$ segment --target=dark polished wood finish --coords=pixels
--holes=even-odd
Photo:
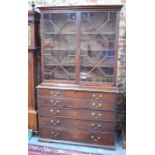
[[[52,106],[65,107],[82,108],[86,109],[88,108],[92,109],[96,109],[100,110],[101,109],[109,111],[115,111],[115,101],[97,101],[92,99],[90,100],[79,100],[73,99],[75,100],[70,99],[60,98],[49,97],[43,96],[45,97],[38,96],[38,104],[47,104]]]
[[[93,92],[77,91],[65,91],[57,89],[58,90],[44,89],[40,89],[38,95],[43,96],[47,96],[51,97],[49,96],[60,97],[70,98],[85,99],[89,99],[91,98],[97,100],[101,100],[108,101],[106,100],[113,101],[115,100],[115,96],[117,95],[110,93],[105,93]]]
[[[40,18],[40,14],[37,12],[31,10],[29,11],[28,12],[28,24],[29,28],[28,45],[28,127],[29,129],[33,129],[33,131],[37,131],[38,130],[37,119],[37,112],[36,95],[36,77],[37,79],[36,74],[37,56],[37,51],[38,53],[40,49],[39,46],[40,46],[39,39],[39,31],[38,27]]]
[[[92,120],[109,121],[115,121],[115,113],[113,112],[97,110],[91,110],[72,108],[62,108],[50,106],[45,105],[41,105],[37,108],[39,109],[39,113],[40,115],[51,116],[58,116],[68,118],[72,118],[79,119],[83,118],[85,120]]]
[[[104,6],[70,6],[48,7],[39,7],[41,15],[41,60],[42,64],[41,68],[42,72],[42,80],[41,84],[37,86],[38,116],[40,138],[49,141],[72,143],[98,147],[114,148],[115,136],[115,122],[116,118],[115,113],[115,106],[118,89],[116,86],[117,63],[119,17],[119,12],[122,6],[120,5],[109,5]],[[109,24],[103,32],[101,30],[108,22]],[[98,28],[94,28],[94,24]]]
[[[39,90],[39,89],[38,90],[38,91],[42,91],[42,89],[50,89],[54,90],[59,89],[60,91],[62,90],[66,90],[81,91],[92,92],[92,91],[94,92],[109,93],[115,94],[118,93],[118,88],[108,84],[109,85],[105,84],[103,87],[101,83],[101,85],[89,85],[85,84],[81,85],[83,84],[76,85],[78,84],[73,84],[67,83],[69,84],[60,83],[60,80],[58,84],[58,82],[52,83],[46,82],[42,82],[41,85],[38,85],[37,88],[41,88],[43,88]]]
[[[114,132],[114,127],[115,123],[113,122],[108,122],[98,121],[94,120],[96,121],[90,120],[92,121],[86,120],[77,119],[69,118],[60,117],[50,116],[46,116],[40,115],[39,120],[40,122],[38,123],[42,126],[56,127],[67,128],[82,130],[96,131],[107,132]]]
[[[67,130],[63,128],[52,128],[42,127],[38,130],[40,131],[40,136],[45,138],[49,138],[59,140],[65,140],[77,142],[81,142],[91,144],[108,145],[114,145],[114,137],[112,133],[96,132],[80,130],[75,130],[67,129]]]
[[[103,11],[108,11],[110,10],[115,11],[119,11],[122,7],[122,5],[96,5],[88,6],[84,5],[86,6],[58,6],[46,7],[48,6],[44,7],[45,6],[41,7],[37,7],[42,11],[49,11],[47,12],[52,11],[50,12],[54,11],[53,12],[56,10],[60,10],[58,11],[63,10],[63,11],[65,10],[69,11],[68,12],[72,10],[73,11],[81,11],[81,10],[85,11],[89,11],[93,9],[93,10],[98,11],[102,10]]]

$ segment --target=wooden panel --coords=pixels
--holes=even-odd
[[[92,110],[75,109],[67,108],[58,108],[50,106],[44,105],[40,105],[39,108],[39,114],[42,115],[53,116],[57,116],[71,118],[87,120],[93,120],[110,121],[115,121],[115,113],[113,112]]]
[[[79,91],[94,92],[107,93],[111,93],[115,94],[119,93],[119,92],[118,88],[112,85],[108,84],[100,84],[99,86],[97,85],[90,85],[90,83],[86,83],[88,84],[82,82],[77,85],[78,84],[69,83],[65,83],[58,81],[42,81],[42,83],[37,86],[38,89],[42,89],[59,90],[63,90],[67,91],[71,90],[74,91]]]
[[[63,10],[62,11],[66,10],[68,11],[70,10],[87,11],[85,10],[90,11],[94,10],[97,11],[111,11],[109,10],[114,11],[119,11],[122,7],[122,5],[86,5],[82,6],[56,6],[48,7],[46,6],[38,7],[41,11],[42,12],[46,12],[46,10],[49,14],[49,12],[53,12],[59,10],[59,11]]]
[[[65,140],[77,142],[82,142],[92,144],[90,143],[94,144],[109,145],[114,145],[114,135],[109,133],[99,132],[88,132],[80,130],[67,130],[59,128],[54,128],[40,127],[40,136],[43,138],[47,138],[59,140]]]
[[[115,111],[115,102],[113,101],[102,101],[86,100],[72,100],[60,99],[49,97],[43,96],[45,97],[38,97],[38,104],[48,104],[52,106],[67,107],[86,108],[97,109],[102,110]]]
[[[84,99],[88,99],[103,100],[101,99],[106,100],[115,100],[116,95],[115,94],[107,93],[102,93],[92,92],[76,91],[66,91],[60,90],[44,89],[39,89],[38,91],[38,95],[43,96],[61,97],[73,98]]]
[[[35,104],[34,89],[34,56],[32,52],[29,52],[28,55],[28,105],[29,109],[31,109],[35,108]]]
[[[28,113],[28,128],[30,129],[34,129],[32,130],[37,131],[37,112],[34,110],[29,110]]]
[[[40,43],[39,34],[39,21],[40,17],[39,13],[36,12],[31,10],[32,11],[28,11],[28,47],[28,125],[29,129],[34,129],[32,130],[37,131],[37,112],[36,97],[36,81],[37,57],[37,52],[39,52]]]
[[[114,132],[114,123],[112,122],[93,121],[78,120],[72,119],[63,118],[55,117],[40,116],[39,119],[39,124],[42,126],[59,127],[69,128],[74,129],[89,130],[96,131],[101,131]]]

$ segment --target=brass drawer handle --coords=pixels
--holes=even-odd
[[[59,105],[60,101],[55,101],[54,103],[54,100],[49,101],[52,102],[50,103],[56,106]]]
[[[101,124],[96,124],[96,126],[93,122],[91,125],[91,126],[97,129],[100,128],[101,128]]]
[[[57,102],[52,103],[56,106],[59,105]]]
[[[60,101],[58,100],[57,100],[53,103],[55,106],[59,105]]]
[[[102,107],[102,103],[99,103],[97,106],[97,103],[93,102],[92,105],[97,108]]]
[[[51,120],[51,122],[52,124],[57,126],[58,125],[60,124],[60,120],[56,120],[58,121]]]
[[[101,94],[98,96],[101,98],[104,96]]]
[[[49,93],[52,95],[55,93],[52,91]]]
[[[90,114],[96,118],[100,118],[102,115],[103,114],[99,113],[92,112],[92,114]]]
[[[55,109],[51,109],[50,111],[52,114],[56,114],[60,112],[60,110],[59,109],[53,110]]]
[[[55,92],[56,95],[59,95],[61,93],[59,92]]]
[[[96,136],[91,136],[91,139],[96,142],[102,139],[101,138],[100,136],[94,137]]]
[[[52,137],[56,138],[59,137],[60,133],[58,132],[56,132],[52,131],[51,133]]]
[[[92,97],[97,97],[97,96],[101,98],[102,97],[104,96],[101,94],[92,94]]]
[[[61,102],[59,100],[53,101],[55,100],[50,100],[50,103],[55,105],[55,106],[59,104]]]
[[[92,97],[96,97],[96,94],[92,94]]]
[[[53,95],[60,95],[60,92],[55,92],[51,91],[50,94]]]

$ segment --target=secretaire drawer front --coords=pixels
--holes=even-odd
[[[104,101],[108,100],[112,101],[115,100],[116,96],[115,94],[109,93],[100,93],[96,92],[80,91],[73,91],[61,90],[45,89],[38,89],[38,95],[41,96],[46,96],[59,97],[57,98],[64,97],[68,98],[83,99],[87,99],[102,100],[106,100]]]
[[[116,113],[107,111],[91,110],[79,109],[75,108],[77,109],[69,108],[61,108],[50,106],[44,105],[40,105],[39,108],[39,113],[40,115],[51,116],[57,116],[71,118],[80,119],[89,120],[93,120],[110,121],[115,121],[115,114]]]
[[[65,91],[67,92],[63,92],[63,94],[66,98],[67,97],[73,98],[71,97],[75,98],[86,99],[101,100],[105,100],[104,101],[108,100],[111,101],[115,100],[115,96],[116,98],[115,94],[109,93],[104,93],[90,92],[73,91]]]
[[[76,142],[81,142],[91,144],[109,145],[114,145],[114,135],[110,133],[100,132],[88,132],[81,130],[73,130],[67,129],[67,130],[60,128],[54,128],[40,127],[40,137],[45,138],[47,138],[55,140],[64,140]]]
[[[41,95],[38,99],[38,104],[47,104],[53,106],[67,107],[82,108],[86,108],[97,109],[102,110],[115,111],[115,102],[113,101],[103,101],[87,100],[88,101],[84,100],[73,100],[61,99],[49,97],[41,97]]]
[[[42,126],[59,127],[69,128],[70,130],[70,128],[75,129],[85,130],[100,131],[114,132],[114,123],[112,122],[93,121],[80,120],[72,119],[62,118],[58,117],[54,117],[40,116],[39,119],[39,124]]]

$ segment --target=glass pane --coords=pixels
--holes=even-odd
[[[32,44],[32,31],[31,26],[32,25],[28,24],[28,46],[31,46]]]
[[[95,82],[108,83],[113,83],[114,81],[114,67],[115,53],[115,49],[116,31],[115,33],[116,25],[116,13],[114,12],[96,12],[98,13],[93,12],[89,13],[88,12],[84,12],[82,13],[81,14],[81,43],[80,64],[80,80],[83,81]]]
[[[44,79],[47,80],[75,80],[75,65],[76,37],[76,14],[74,13],[55,13],[51,14],[44,14],[43,19],[43,45],[44,51],[43,56],[44,60]]]
[[[71,33],[75,34],[76,30],[76,24],[75,26],[76,20],[76,14],[74,13],[54,13],[52,14],[44,14],[44,28],[45,34],[54,33],[59,34],[57,33],[69,34],[73,34]]]

